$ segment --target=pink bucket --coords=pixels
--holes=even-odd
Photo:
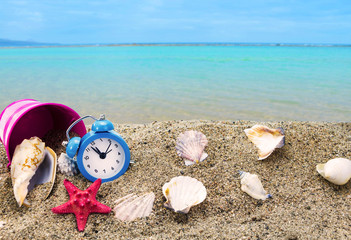
[[[0,140],[4,145],[9,162],[8,167],[10,166],[12,157],[16,146],[21,143],[24,139],[28,139],[34,136],[41,138],[50,130],[65,130],[76,120],[81,117],[72,109],[64,105],[56,103],[44,103],[31,99],[24,99],[12,103],[5,108],[0,115]],[[86,129],[82,120],[72,128],[72,131],[83,137],[86,133]]]

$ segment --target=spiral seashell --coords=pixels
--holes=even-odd
[[[336,158],[328,161],[327,163],[323,164],[317,164],[316,169],[320,175],[321,175],[326,179],[331,182],[338,185],[343,185],[347,183],[350,180],[351,176],[351,161],[347,159],[343,158]]]
[[[275,129],[271,129],[265,126],[261,125],[254,125],[252,128],[244,130],[245,134],[247,135],[251,142],[252,142],[258,147],[259,159],[257,160],[262,160],[267,158],[276,148],[280,148],[284,146],[285,142],[285,138],[284,131],[282,128]]]
[[[20,144],[16,148],[13,156],[11,168],[11,177],[14,190],[14,194],[19,206],[25,205],[26,206],[31,206],[26,199],[27,193],[35,187],[35,185],[51,182],[51,185],[45,198],[50,194],[55,180],[57,161],[57,157],[54,151],[47,147],[45,149],[45,143],[36,137],[33,137],[28,140],[26,139]]]
[[[114,209],[115,213],[115,217],[123,221],[132,221],[138,218],[146,217],[150,215],[152,211],[155,195],[152,191],[139,197],[138,196],[134,194],[130,194],[122,198],[118,199],[115,203],[117,204],[115,208]]]
[[[164,205],[164,206],[173,210],[176,212],[184,213],[188,213],[191,207],[196,205],[200,203],[205,199],[207,194],[206,189],[202,183],[194,178],[189,177],[185,176],[179,176],[171,179],[171,182],[165,183],[162,189],[163,193],[167,200]]]
[[[192,131],[187,131],[179,135],[178,139],[177,137],[176,148],[178,156],[185,158],[185,163],[187,166],[203,161],[208,155],[204,151],[204,149],[208,143],[208,141],[206,137],[203,133],[196,131],[190,130]]]
[[[239,171],[241,182],[241,190],[245,192],[252,197],[259,200],[264,200],[271,197],[271,195],[267,193],[264,189],[260,180],[256,174],[251,174],[247,172],[241,171]]]
[[[66,153],[61,153],[61,154],[58,160],[58,171],[67,176],[73,176],[79,173],[79,172],[76,159],[75,159],[76,157],[73,158],[73,159],[69,157]]]

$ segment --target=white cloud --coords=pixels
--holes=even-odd
[[[143,1],[143,3],[139,6],[141,7],[139,7],[141,11],[146,12],[154,12],[160,9],[163,5],[164,4],[162,0],[146,0],[148,1]]]
[[[23,19],[23,22],[42,22],[43,20],[43,14],[41,12],[37,11],[31,11],[26,9],[18,8],[15,10],[15,14],[19,17]]]
[[[14,0],[10,2],[11,4],[16,5],[20,5],[21,6],[26,5],[29,3],[25,0]]]

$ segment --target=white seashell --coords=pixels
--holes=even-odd
[[[204,149],[208,143],[208,141],[206,137],[203,133],[196,131],[190,130],[192,131],[187,131],[179,135],[178,139],[177,137],[176,148],[178,156],[185,158],[185,163],[187,166],[203,161],[208,155],[208,154],[204,152]]]
[[[76,158],[75,156],[73,159],[69,157],[66,153],[61,153],[61,154],[58,160],[58,171],[67,176],[73,176],[79,173]]]
[[[50,182],[51,184],[50,188],[48,188],[45,198],[46,199],[50,194],[54,185],[56,176],[57,159],[57,155],[56,154],[51,148],[47,147],[45,149],[45,154],[44,159],[40,165],[39,166],[34,175],[30,180],[30,182],[28,186],[28,191],[31,191],[37,185],[46,183]]]
[[[263,187],[261,182],[256,174],[251,174],[247,172],[239,171],[240,176],[241,180],[241,190],[245,192],[252,197],[259,200],[264,200],[271,197],[271,195],[266,193],[266,192]]]
[[[285,138],[284,131],[282,128],[275,129],[271,129],[265,126],[261,125],[256,125],[249,129],[245,129],[244,131],[252,143],[253,142],[258,148],[259,156],[258,160],[262,160],[268,157],[276,148],[280,148],[284,146],[285,142]]]
[[[338,185],[343,185],[347,183],[350,180],[351,176],[351,161],[347,159],[343,158],[336,158],[328,161],[327,163],[323,164],[317,164],[316,169],[320,175],[321,175],[326,179],[331,182]]]
[[[16,147],[14,154],[11,166],[11,175],[15,198],[20,206],[24,205],[28,206],[30,205],[26,199],[25,199],[28,192],[36,186],[34,185],[50,182],[52,183],[51,187],[48,191],[46,198],[50,193],[55,180],[56,172],[57,158],[55,153],[49,148],[45,148],[45,144],[38,137],[33,137],[28,140],[26,139],[20,144]],[[41,167],[39,166],[44,165]]]
[[[123,221],[132,221],[138,218],[146,217],[150,215],[152,211],[155,195],[153,192],[151,192],[139,197],[138,196],[134,194],[130,194],[122,198],[118,199],[115,203],[117,204],[115,208],[114,209],[115,213],[115,217]]]
[[[207,194],[206,189],[203,184],[199,181],[197,179],[185,176],[179,176],[171,179],[171,182],[165,183],[162,189],[163,193],[167,200],[164,205],[166,207],[172,209],[176,212],[184,213],[188,213],[191,207],[196,205],[200,203],[205,199]]]
[[[4,221],[0,221],[0,228],[2,228],[6,223]]]

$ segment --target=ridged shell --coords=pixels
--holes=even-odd
[[[79,173],[79,172],[76,160],[75,158],[73,159],[69,157],[66,153],[61,153],[61,154],[58,160],[58,171],[67,176],[73,176]]]
[[[208,143],[208,141],[206,137],[203,133],[196,131],[190,130],[192,131],[187,131],[179,135],[178,139],[177,137],[176,148],[178,156],[185,158],[185,164],[188,166],[199,162],[204,160],[208,155],[204,151],[204,149]]]
[[[285,142],[285,138],[284,131],[282,128],[275,129],[271,129],[265,126],[261,125],[256,125],[252,127],[252,128],[244,130],[250,141],[254,143],[258,148],[259,155],[259,159],[257,160],[262,160],[268,157],[276,148],[280,148],[284,146]]]
[[[203,184],[199,181],[197,179],[185,176],[179,176],[171,179],[171,182],[165,183],[162,189],[163,193],[167,200],[164,205],[166,207],[174,210],[175,212],[188,213],[191,207],[196,205],[200,203],[205,200],[207,194],[206,189]]]
[[[115,208],[114,209],[115,213],[115,217],[123,221],[132,221],[138,218],[146,217],[150,215],[152,211],[155,195],[153,192],[151,192],[139,197],[138,196],[134,194],[130,194],[122,198],[118,199],[115,203],[117,204]]]
[[[264,189],[260,180],[256,174],[251,174],[247,172],[239,171],[241,182],[241,190],[245,192],[252,197],[259,200],[264,200],[271,197],[271,195],[267,193]]]
[[[321,175],[326,179],[331,182],[338,185],[343,185],[347,183],[350,180],[351,176],[351,161],[347,159],[343,158],[336,158],[328,161],[327,163],[323,164],[317,164],[316,169],[320,175]]]
[[[25,198],[28,192],[33,189],[36,185],[44,183],[51,182],[51,186],[48,190],[46,197],[50,194],[52,188],[55,181],[57,161],[57,157],[54,151],[49,148],[45,148],[45,144],[38,137],[33,137],[28,140],[26,139],[20,144],[16,147],[13,157],[11,167],[11,175],[15,198],[19,205],[20,206],[24,205],[27,206],[31,206]]]

